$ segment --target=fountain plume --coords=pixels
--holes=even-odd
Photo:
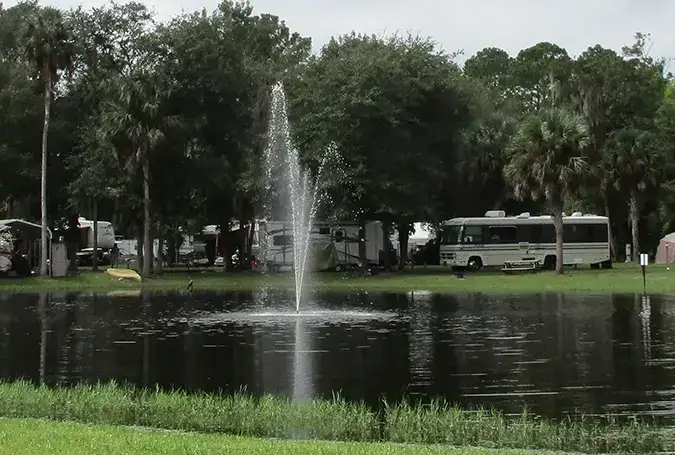
[[[307,272],[311,269],[310,245],[311,241],[311,232],[318,209],[323,199],[320,185],[323,169],[333,154],[331,149],[325,153],[314,176],[301,166],[298,149],[293,144],[288,116],[286,97],[282,82],[273,85],[271,96],[268,137],[268,144],[264,152],[265,187],[268,198],[276,198],[285,220],[291,220],[293,244],[293,263],[296,312],[300,310]],[[285,183],[280,188],[275,187],[276,175],[281,176]],[[267,209],[268,214],[274,210],[269,203]],[[267,252],[263,251],[263,261],[267,256]],[[277,174],[276,169],[282,171]]]

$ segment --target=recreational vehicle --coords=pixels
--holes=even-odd
[[[107,221],[98,221],[97,224],[98,230],[97,234],[98,240],[98,248],[105,250],[106,249],[112,249],[115,243],[115,239],[114,230],[111,222]],[[78,220],[81,238],[81,244],[82,248],[93,248],[94,232],[94,222],[81,217]]]
[[[440,238],[440,265],[456,268],[467,268],[477,270],[484,266],[505,266],[506,264],[526,261],[550,269],[555,268],[556,258],[556,240],[553,218],[549,216],[532,216],[528,213],[523,213],[517,216],[508,216],[502,211],[488,211],[484,217],[456,218],[444,222]],[[576,265],[589,264],[592,268],[611,267],[608,218],[603,216],[587,215],[576,212],[568,216],[563,215],[563,259],[565,265]]]
[[[311,228],[308,255],[315,270],[337,270],[359,266],[359,237],[360,225],[355,222],[339,222],[335,223],[321,222],[315,222]],[[260,261],[265,261],[268,267],[275,269],[292,268],[294,263],[292,222],[261,220],[256,223],[257,233],[254,237],[254,242],[252,246],[252,254]],[[364,233],[366,250],[367,266],[380,266],[384,261],[385,241],[382,230],[382,224],[378,221],[370,221],[366,223]]]
[[[80,235],[80,250],[76,253],[79,264],[90,264],[93,255],[94,239],[94,222],[81,217],[78,220]],[[97,246],[99,254],[99,260],[102,264],[109,260],[109,254],[115,244],[115,239],[114,230],[111,222],[107,221],[98,221],[97,226],[98,230],[97,235],[98,242]]]

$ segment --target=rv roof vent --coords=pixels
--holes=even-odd
[[[530,217],[530,213],[528,212],[524,212],[519,215],[516,217],[521,219],[524,218],[528,218]]]
[[[497,218],[498,217],[506,217],[506,212],[501,210],[490,210],[485,213],[485,217]]]
[[[571,216],[576,217],[581,217],[583,215],[582,212],[573,212]]]
[[[564,212],[562,212],[562,217],[566,217],[568,215]]]

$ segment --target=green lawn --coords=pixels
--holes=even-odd
[[[318,273],[311,276],[310,280],[315,288],[321,290],[348,291],[362,290],[400,292],[415,290],[427,290],[442,293],[466,292],[507,293],[531,293],[565,291],[569,292],[628,293],[642,292],[642,279],[639,265],[617,264],[613,270],[568,269],[564,276],[556,276],[552,272],[544,271],[532,274],[506,275],[499,271],[487,271],[474,274],[467,273],[463,279],[456,278],[446,269],[435,267],[416,267],[414,271],[397,272],[366,277],[335,273]],[[185,290],[190,279],[194,280],[194,291],[252,290],[259,288],[265,281],[265,277],[251,272],[231,273],[209,270],[193,270],[189,272],[173,272],[148,280],[142,284],[115,281],[102,272],[84,272],[70,277],[54,279],[44,278],[0,279],[0,292],[22,292],[95,290],[106,291],[145,288],[143,289],[172,291]],[[675,268],[653,265],[648,267],[648,293],[675,293]],[[292,274],[280,274],[268,277],[266,282],[277,288],[292,288]]]
[[[277,454],[300,455],[306,454],[327,455],[336,454],[375,455],[497,455],[534,454],[535,452],[512,450],[496,450],[465,448],[448,448],[398,445],[379,443],[349,443],[306,441],[285,441],[236,437],[232,436],[160,431],[140,428],[99,425],[89,425],[67,422],[55,422],[32,419],[0,419],[0,454],[17,455],[61,455],[170,454],[203,454],[234,455]],[[553,453],[537,451],[536,453]]]

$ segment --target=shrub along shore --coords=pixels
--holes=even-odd
[[[424,290],[443,293],[467,292],[502,293],[581,292],[608,293],[642,293],[642,278],[640,266],[633,264],[617,264],[613,270],[592,270],[588,268],[570,269],[561,277],[547,271],[517,275],[508,275],[494,270],[475,273],[467,273],[461,279],[452,275],[447,268],[418,266],[412,271],[383,273],[372,276],[328,272],[311,274],[310,280],[315,290],[346,292],[364,290],[368,291],[405,292],[416,290]],[[265,276],[252,272],[228,272],[199,269],[187,271],[172,271],[147,280],[142,283],[115,281],[103,272],[81,272],[75,275],[62,278],[22,278],[0,279],[0,293],[70,291],[107,291],[145,289],[156,291],[185,291],[188,283],[192,280],[194,291],[253,291],[266,284],[275,288],[292,290],[294,286],[292,274],[287,273]],[[647,268],[647,292],[661,294],[675,293],[675,267],[652,265]]]
[[[408,404],[384,405],[382,412],[375,412],[362,404],[351,404],[340,398],[307,402],[294,402],[274,396],[255,398],[244,394],[224,395],[190,394],[174,391],[150,391],[121,386],[114,383],[85,386],[48,388],[35,386],[25,381],[0,383],[0,416],[15,419],[35,418],[103,425],[140,426],[161,429],[223,434],[244,437],[362,442],[384,442],[412,444],[559,450],[592,453],[651,453],[665,450],[673,445],[664,428],[636,420],[623,423],[609,419],[550,422],[524,412],[518,417],[508,417],[498,412],[484,410],[464,411],[439,402],[426,406],[412,406]]]

